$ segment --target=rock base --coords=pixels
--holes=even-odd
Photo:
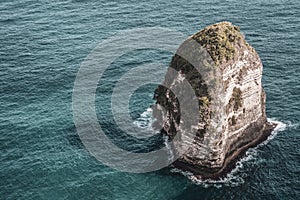
[[[185,162],[179,159],[173,163],[174,167],[175,167],[183,171],[186,171],[191,172],[198,178],[202,180],[210,179],[213,180],[218,180],[224,177],[236,167],[236,163],[243,157],[248,149],[257,146],[268,138],[274,130],[278,124],[267,122],[266,121],[263,128],[259,133],[260,136],[253,140],[244,144],[240,147],[236,149],[226,156],[224,163],[222,167],[217,169],[206,168],[197,166],[190,163]],[[248,128],[244,130],[245,134],[250,133],[254,131],[257,131],[257,126],[256,128],[254,124],[250,124]]]

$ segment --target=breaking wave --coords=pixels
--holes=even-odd
[[[143,112],[133,123],[137,126],[142,129],[150,129],[148,130],[152,129],[152,124],[154,120],[153,121],[152,115],[153,111],[152,108],[147,108],[146,111]]]

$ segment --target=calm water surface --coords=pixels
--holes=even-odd
[[[0,4],[0,164],[0,199],[152,199],[296,199],[300,197],[300,129],[299,125],[300,109],[300,57],[299,53],[300,45],[300,5],[299,1],[261,1],[257,0],[245,2],[228,0],[220,1],[184,1],[157,0],[126,1],[80,0],[58,1],[16,0],[12,1],[2,0]],[[143,174],[135,174],[120,172],[103,165],[90,155],[82,145],[77,135],[72,116],[72,91],[75,78],[81,63],[91,50],[100,42],[121,30],[144,27],[164,27],[174,29],[190,35],[210,24],[226,20],[240,26],[250,44],[257,50],[264,64],[263,84],[267,94],[267,117],[283,122],[286,126],[285,130],[278,133],[268,144],[251,151],[231,178],[224,183],[196,184],[180,174],[172,172],[167,168],[159,171]],[[97,93],[96,110],[99,117],[108,133],[118,134],[113,123],[107,98],[101,100],[101,96],[109,95],[117,79],[127,70],[140,64],[157,61],[168,63],[172,56],[154,51],[137,51],[120,58],[115,62],[101,79]],[[152,103],[153,85],[136,91],[131,104],[132,115],[137,118]]]

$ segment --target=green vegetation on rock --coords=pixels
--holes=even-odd
[[[229,22],[222,22],[209,26],[197,33],[192,36],[193,40],[194,39],[207,49],[208,52],[217,66],[221,64],[226,61],[233,59],[235,55],[236,51],[236,45],[241,42],[244,42],[248,46],[243,37],[238,26],[234,26]]]
[[[233,106],[235,107],[233,107],[236,112],[238,109],[238,108],[242,107],[242,92],[239,88],[235,87],[233,90],[232,97],[230,100],[230,101],[235,103],[234,104]]]

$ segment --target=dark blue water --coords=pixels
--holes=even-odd
[[[90,0],[49,1],[25,0],[6,1],[2,0],[0,4],[0,157],[0,199],[7,199],[297,199],[300,195],[300,129],[299,125],[300,109],[300,57],[299,53],[300,45],[300,1],[261,1],[257,0],[245,2],[228,0],[220,1],[150,1],[123,1],[113,2]],[[81,63],[91,50],[100,42],[121,30],[142,27],[165,27],[174,29],[190,35],[210,24],[225,20],[240,26],[250,44],[257,50],[264,64],[264,74],[263,81],[267,96],[267,117],[283,122],[286,126],[285,130],[278,133],[268,144],[251,151],[231,178],[223,183],[197,184],[180,174],[171,172],[168,168],[159,171],[143,174],[136,174],[120,172],[103,165],[87,152],[77,135],[73,120],[72,109],[72,91],[76,75]],[[116,69],[126,70],[138,64],[157,61],[168,63],[171,58],[162,52],[133,52],[130,56],[130,60],[121,58],[111,66],[111,79],[108,71],[101,83],[106,83],[109,90],[114,82],[113,77],[117,78]],[[137,118],[152,102],[151,98],[154,86],[150,85],[137,91],[131,102],[132,116]],[[99,119],[109,115],[109,108],[99,102],[96,108]],[[104,123],[107,130],[115,130],[108,117]],[[102,94],[99,88],[98,93]]]

